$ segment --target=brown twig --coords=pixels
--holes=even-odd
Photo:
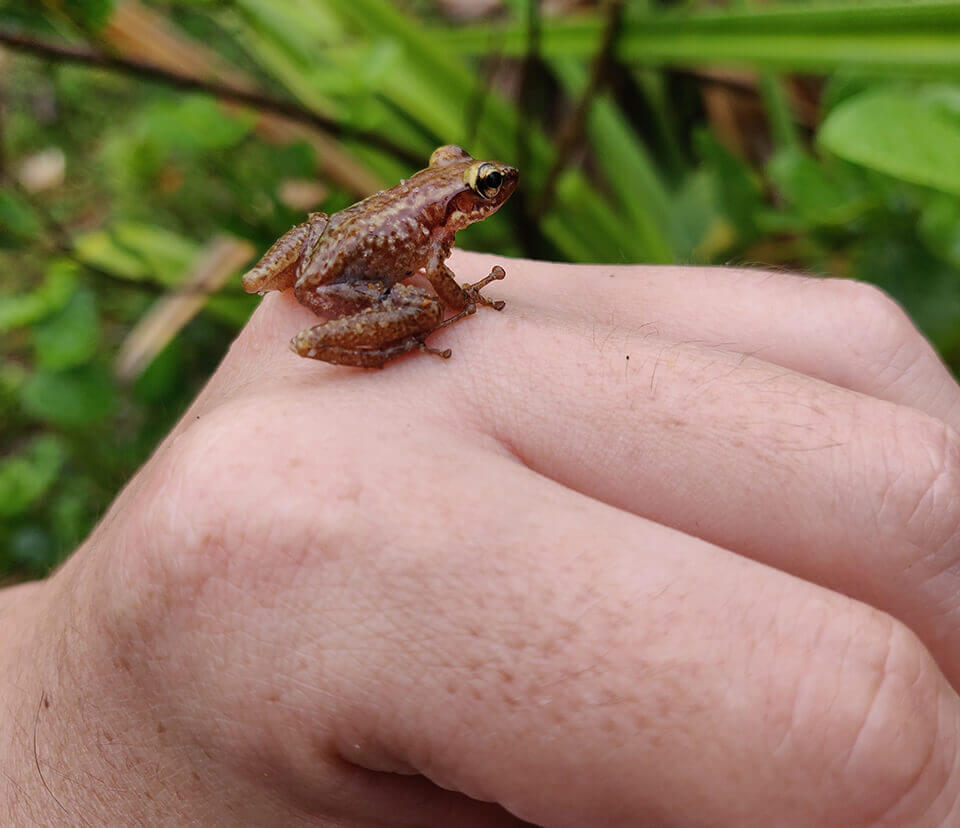
[[[334,136],[352,138],[387,152],[402,161],[419,166],[422,162],[421,155],[374,132],[354,129],[319,113],[307,109],[296,103],[275,98],[256,91],[238,88],[177,73],[148,62],[131,58],[91,51],[84,48],[41,41],[13,32],[0,29],[0,44],[15,50],[32,54],[46,60],[84,65],[138,77],[183,90],[204,92],[219,99],[277,115],[321,129]]]
[[[606,21],[600,46],[592,61],[587,84],[572,110],[561,125],[555,142],[556,148],[553,162],[547,173],[534,213],[538,217],[549,211],[555,197],[557,180],[569,162],[571,157],[581,140],[589,111],[595,97],[606,82],[623,16],[624,0],[611,0],[608,6]]]

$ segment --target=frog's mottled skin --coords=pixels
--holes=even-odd
[[[476,161],[457,146],[442,146],[432,153],[429,166],[391,189],[379,192],[336,214],[312,213],[306,223],[294,227],[273,245],[256,266],[243,277],[243,286],[249,293],[293,287],[300,302],[328,321],[300,332],[292,341],[292,348],[300,355],[333,363],[377,368],[396,356],[418,348],[449,358],[450,351],[436,351],[423,343],[428,334],[474,312],[478,304],[502,309],[504,303],[491,301],[478,293],[489,281],[505,278],[503,269],[496,266],[486,278],[474,285],[459,285],[444,262],[451,252],[456,231],[495,212],[516,189],[518,170],[496,161]],[[424,272],[436,293],[401,283],[418,271]],[[443,322],[444,306],[458,313]]]

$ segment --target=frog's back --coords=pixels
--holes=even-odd
[[[323,275],[318,281],[327,282],[367,278],[399,280],[405,278],[428,262],[444,244],[443,222],[450,193],[449,176],[438,176],[435,169],[427,168],[387,190],[381,191],[332,216],[310,267],[311,274]]]

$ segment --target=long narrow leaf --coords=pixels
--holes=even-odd
[[[337,15],[346,31],[354,33],[356,49],[369,48],[370,43],[389,42],[397,48],[396,58],[368,97],[388,102],[389,107],[415,122],[427,134],[432,134],[437,142],[459,142],[474,134],[469,150],[510,161],[516,154],[515,138],[522,118],[517,109],[494,92],[482,89],[482,81],[459,54],[441,49],[422,28],[413,23],[386,0],[302,0],[316,6],[321,13]],[[558,194],[554,220],[543,226],[554,244],[570,258],[642,261],[652,255],[624,215],[611,207],[578,171],[569,171]],[[315,67],[301,66],[301,75],[292,74],[293,66],[277,63],[284,36],[279,27],[268,33],[238,33],[255,57],[271,59],[263,65],[306,103],[323,101],[325,90],[310,87],[318,76]],[[524,185],[535,192],[552,159],[550,144],[543,132],[533,127],[526,131],[529,156],[522,172]],[[349,48],[317,50],[316,66],[340,66],[343,71],[350,71]],[[470,122],[471,104],[479,94],[484,96],[483,116],[474,131]],[[263,36],[274,38],[279,49],[259,50],[250,39]],[[243,7],[265,4],[268,0],[242,0]]]
[[[879,73],[911,74],[917,76],[960,77],[960,3],[955,0],[924,0],[909,4],[869,0],[853,3],[782,3],[757,8],[702,12],[656,12],[636,14],[625,20],[617,48],[618,58],[644,65],[693,65],[724,64],[771,70],[824,72],[842,68],[854,68]],[[522,54],[524,49],[522,26],[515,24],[506,26],[479,25],[431,32],[432,42],[463,54]],[[598,47],[603,21],[597,17],[545,21],[541,33],[541,53],[547,57],[590,57]]]
[[[617,194],[621,209],[636,235],[636,241],[642,248],[641,259],[651,263],[668,263],[676,261],[667,227],[670,199],[653,162],[618,108],[606,96],[602,95],[591,103],[586,128],[598,162],[611,189]],[[581,95],[586,82],[586,72],[582,63],[566,60],[557,60],[551,64],[572,95]]]

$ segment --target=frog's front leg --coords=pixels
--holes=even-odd
[[[494,266],[488,276],[474,284],[458,285],[455,275],[449,267],[442,263],[436,268],[425,272],[443,304],[459,312],[443,322],[439,327],[444,327],[474,313],[478,304],[491,307],[498,311],[503,309],[505,302],[501,300],[491,300],[480,294],[480,290],[492,281],[505,279],[505,272],[501,266]]]
[[[297,278],[299,262],[303,253],[310,251],[329,222],[329,216],[321,212],[310,213],[307,222],[294,227],[276,241],[253,268],[242,277],[242,286],[247,293],[261,293],[271,290],[283,290],[294,286]]]
[[[329,311],[329,301],[342,308],[347,304],[360,310],[354,313],[330,320],[298,333],[291,342],[292,349],[299,355],[332,363],[362,367],[382,367],[387,361],[415,349],[423,350],[445,358],[450,356],[450,350],[440,351],[424,344],[424,338],[441,324],[443,310],[437,298],[424,289],[396,283],[386,293],[383,282],[358,282],[324,286],[314,292],[313,302],[323,311]]]

